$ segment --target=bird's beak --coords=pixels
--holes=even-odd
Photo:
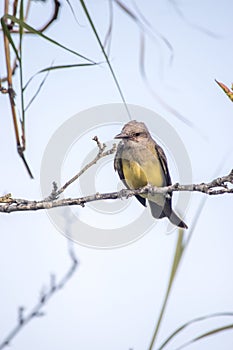
[[[125,134],[121,133],[119,134],[118,134],[113,138],[116,139],[122,139],[130,137],[129,136]]]

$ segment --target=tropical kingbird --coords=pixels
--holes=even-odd
[[[114,161],[114,167],[117,171],[121,180],[122,180],[126,187],[130,189],[137,189],[145,186],[149,184],[158,187],[168,186],[172,184],[168,168],[166,155],[163,150],[153,139],[144,123],[133,120],[125,124],[120,134],[115,136],[116,139],[122,139],[118,146]],[[166,217],[175,225],[182,228],[187,228],[187,226],[175,213],[172,209],[172,203],[171,198],[172,194],[168,197],[163,194],[149,194],[134,195],[142,205],[146,206],[146,199],[148,199],[152,215],[157,219]]]

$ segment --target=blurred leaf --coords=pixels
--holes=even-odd
[[[163,318],[167,303],[175,276],[181,259],[184,248],[183,243],[183,239],[184,231],[181,229],[178,230],[178,235],[175,252],[174,254],[172,266],[168,285],[164,300],[160,312],[159,316],[152,338],[149,348],[149,350],[152,350],[154,346],[157,335]]]
[[[114,0],[121,9],[126,13],[135,21],[139,23],[140,23],[136,15],[124,4],[119,0]]]
[[[210,336],[221,332],[224,331],[233,329],[233,324],[230,324],[225,326],[216,328],[212,330],[202,334],[200,336],[196,337],[180,346],[174,350],[180,350],[188,346],[189,345],[193,344],[193,343]]]
[[[173,262],[171,274],[170,273],[169,287],[169,289],[173,281],[181,259],[184,247],[183,244],[183,240],[184,230],[180,229],[178,231],[178,239],[177,241],[175,253]]]
[[[177,1],[175,0],[169,0],[169,1],[173,7],[175,11],[182,20],[188,25],[201,32],[206,35],[215,39],[220,39],[221,37],[220,35],[213,32],[208,29],[201,26],[189,20],[188,19],[184,14],[179,6]]]
[[[224,84],[220,82],[215,79],[216,82],[221,88],[230,99],[233,103],[233,87],[230,89],[225,85]]]
[[[65,0],[67,3],[69,7],[76,22],[76,23],[80,25],[79,23],[76,15],[73,7],[70,1],[69,0]]]
[[[80,0],[80,2],[88,20],[92,29],[94,33],[98,43],[106,60],[111,73],[118,90],[125,107],[128,115],[131,120],[131,116],[127,105],[122,91],[116,76],[112,67],[109,60],[107,53],[106,53],[103,45],[98,34],[94,24],[92,20],[88,10],[85,4],[84,0]]]
[[[112,0],[108,0],[109,6],[109,23],[107,31],[105,37],[103,45],[108,55],[110,54],[110,50],[112,38],[113,24],[113,7]]]
[[[151,24],[148,20],[143,14],[140,10],[136,2],[137,1],[132,0],[135,10],[140,17],[141,19],[141,24],[143,27],[143,24],[147,26],[150,31],[147,30],[147,34],[154,39],[159,38],[165,45],[168,49],[170,53],[170,60],[169,58],[170,64],[172,64],[174,56],[174,50],[171,44],[167,38],[151,25]],[[138,19],[139,21],[139,16]],[[150,32],[151,30],[151,34]]]
[[[196,323],[213,318],[220,317],[226,317],[230,316],[231,317],[233,316],[233,312],[224,312],[220,313],[216,313],[203,316],[195,318],[185,323],[174,331],[162,344],[157,350],[161,350],[177,335],[186,328],[195,323]]]
[[[140,30],[140,51],[139,62],[141,75],[144,80],[147,87],[150,92],[154,97],[161,105],[185,124],[193,129],[196,129],[202,136],[202,130],[176,110],[167,103],[166,100],[163,100],[150,84],[149,76],[148,78],[145,67],[145,32],[151,36],[145,28],[145,24],[153,34],[153,38],[156,36],[161,39],[168,48],[170,52],[170,63],[171,65],[174,55],[173,48],[169,41],[162,35],[158,32],[155,31],[145,17],[141,13],[138,8],[136,4],[135,5],[136,10],[139,16],[134,13],[124,4],[119,0],[113,0],[138,26]],[[138,17],[140,16],[142,20]]]

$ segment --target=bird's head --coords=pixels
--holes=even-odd
[[[150,134],[146,126],[143,122],[138,122],[135,120],[133,120],[124,125],[124,126],[122,129],[121,133],[115,136],[114,138],[117,139],[121,139],[126,141],[129,140],[137,142],[145,140],[149,138],[150,136]]]

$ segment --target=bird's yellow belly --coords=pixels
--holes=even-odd
[[[137,189],[145,186],[148,184],[155,186],[160,187],[165,185],[165,181],[162,169],[159,161],[153,158],[153,160],[144,160],[139,163],[133,160],[123,159],[122,162],[123,171],[126,183],[129,188],[133,189]],[[158,194],[143,194],[139,196],[146,198],[156,203],[161,206],[163,206],[165,202],[165,198],[164,195]]]
[[[124,159],[122,162],[123,171],[126,183],[127,183],[128,187],[132,189],[136,189],[147,185],[148,184],[159,187],[164,185],[164,178],[161,169],[160,163],[156,161],[146,161],[141,164],[137,162],[132,160],[128,160]]]

